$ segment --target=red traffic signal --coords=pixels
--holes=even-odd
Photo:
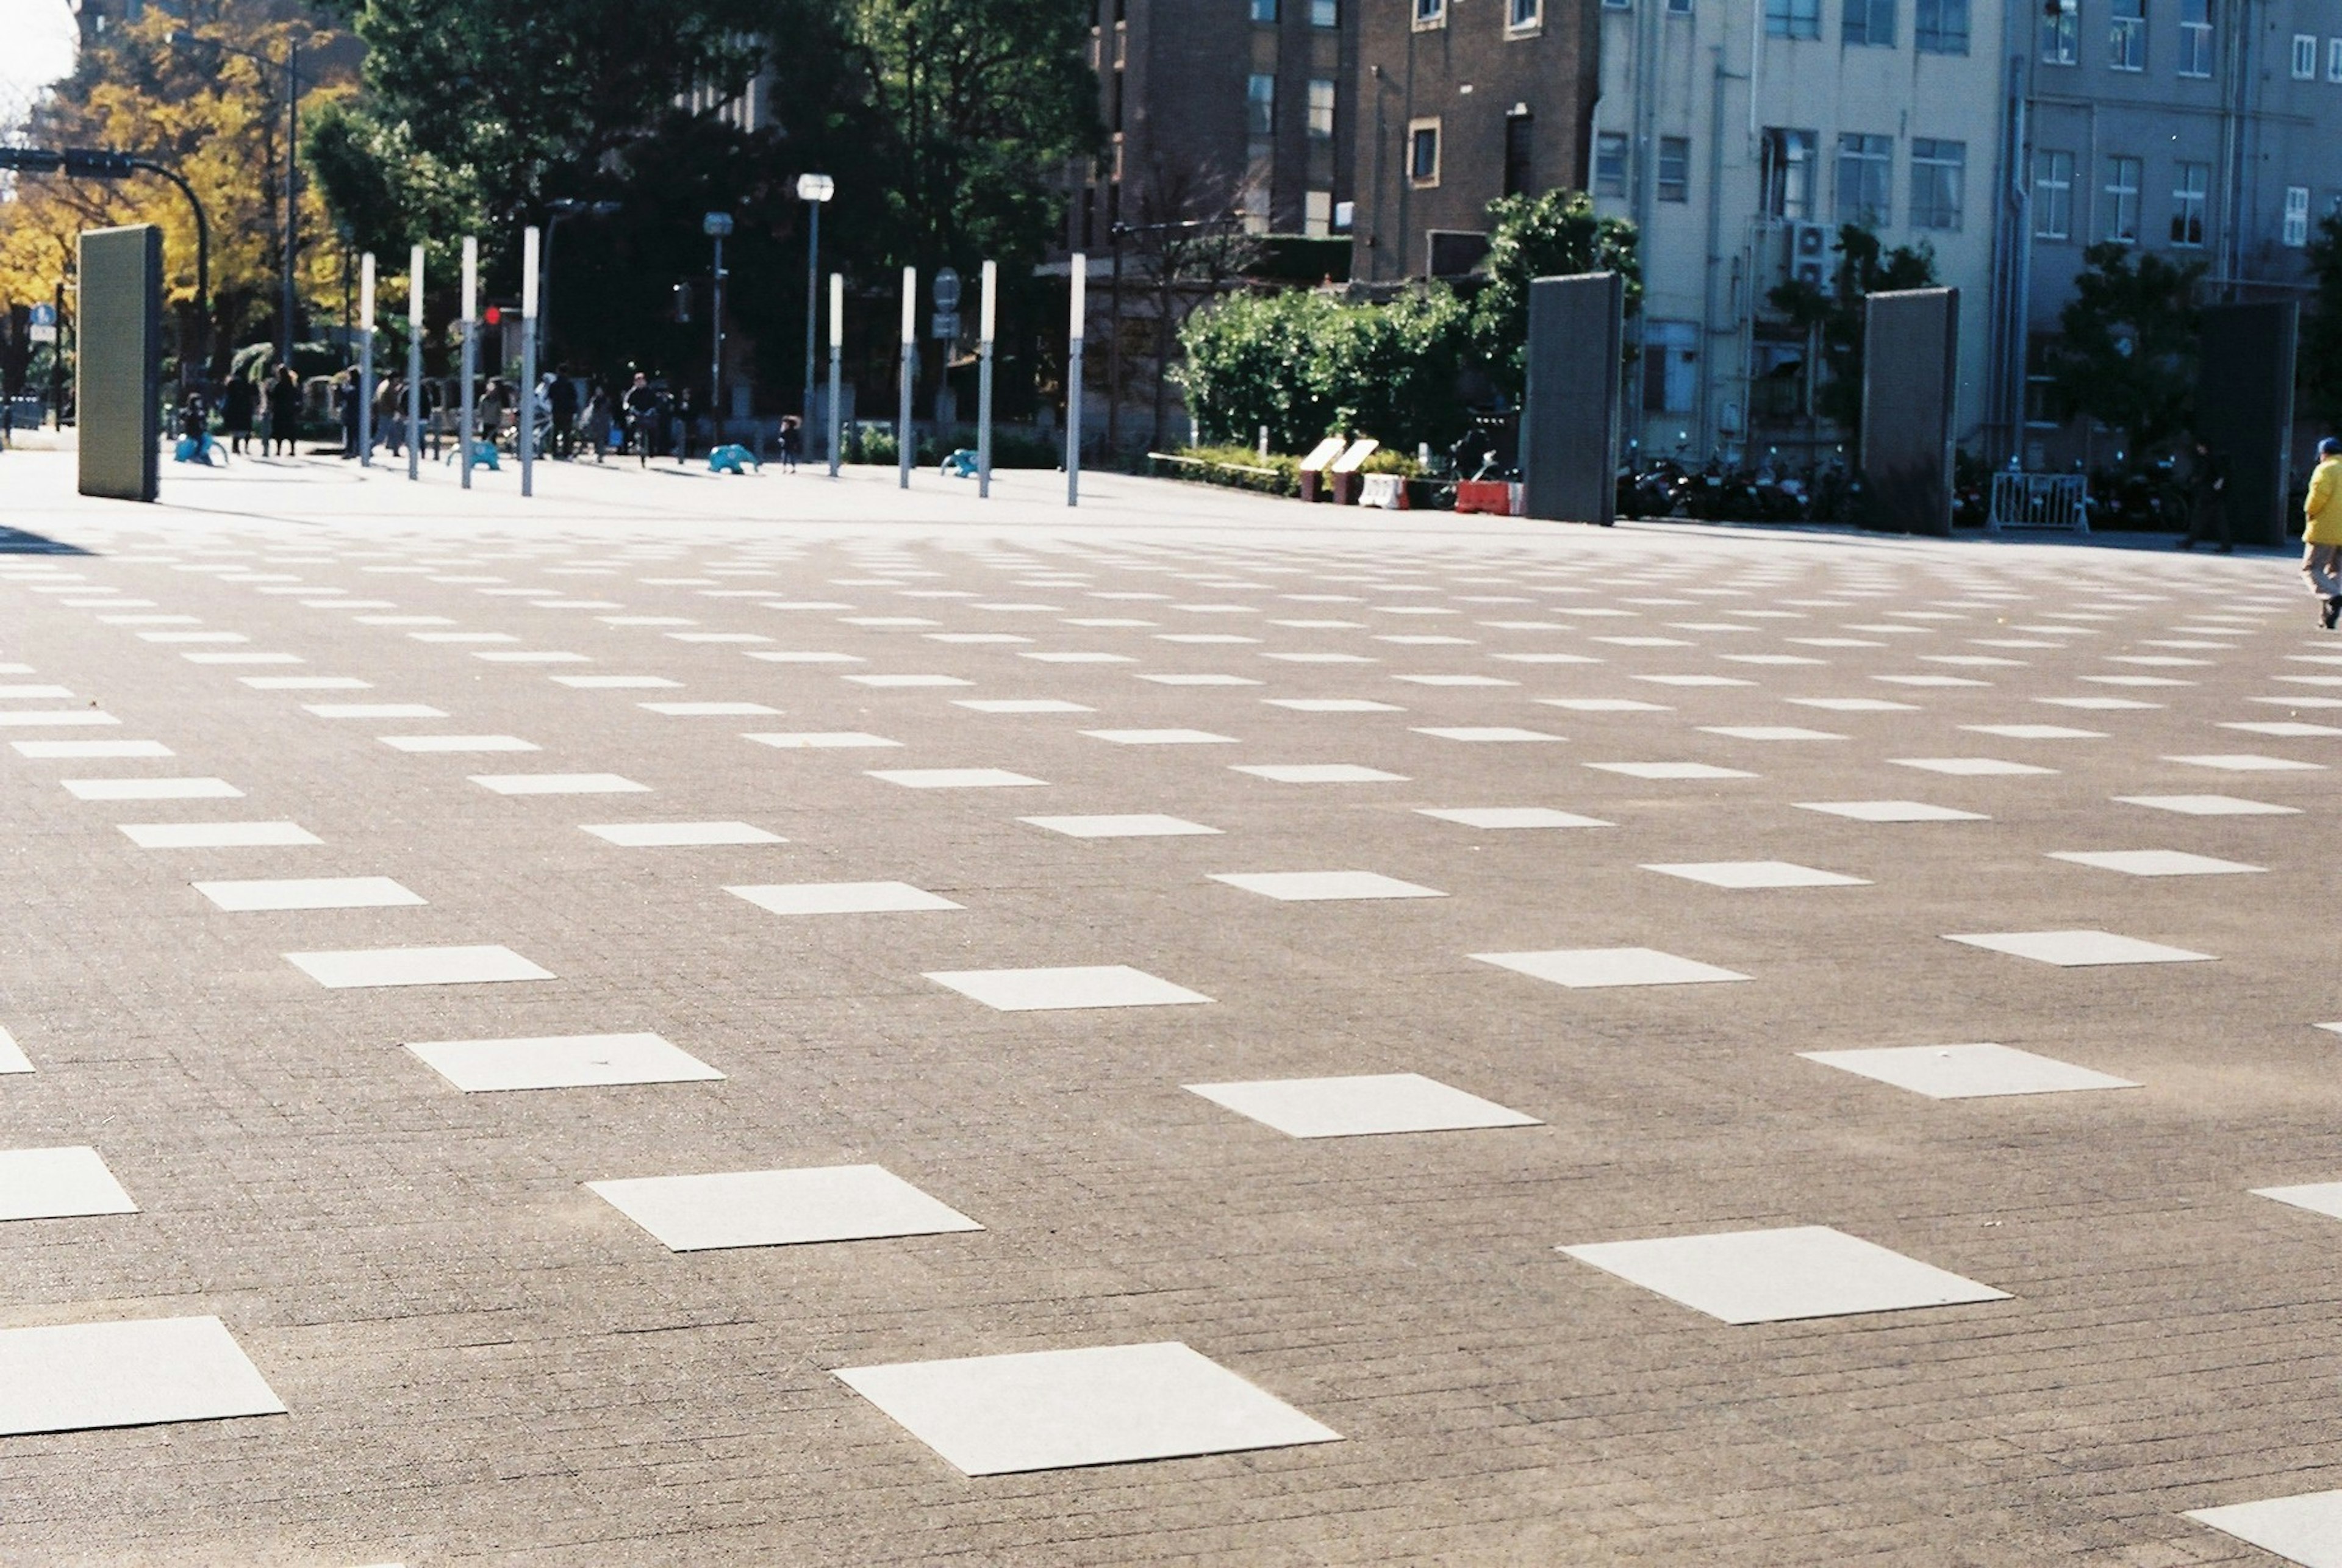
[[[492,304],[486,306],[483,317],[485,325],[494,326],[500,325],[502,317],[502,306]]]

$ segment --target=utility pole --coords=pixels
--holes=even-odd
[[[419,477],[419,454],[421,432],[421,393],[423,371],[425,248],[418,243],[411,247],[409,303],[408,307],[409,337],[406,397],[406,438],[407,477],[413,482]]]
[[[980,356],[977,434],[978,498],[988,498],[991,487],[994,374],[997,268],[994,260],[982,263],[979,335],[978,344]]]
[[[804,174],[797,180],[796,194],[809,207],[809,228],[805,344],[804,389],[801,414],[806,440],[811,440],[816,384],[816,346],[818,292],[821,209],[835,196],[835,180],[826,175]]]
[[[477,345],[476,316],[477,237],[466,235],[463,241],[460,335],[461,349],[458,445],[461,487],[467,490],[472,487],[473,449],[475,414],[475,387]]]
[[[908,489],[916,440],[913,429],[913,392],[917,363],[916,320],[917,303],[916,267],[905,266],[902,276],[900,390],[897,432],[899,488]]]
[[[842,464],[842,352],[844,338],[844,275],[831,274],[829,294],[829,355],[827,425],[827,458],[829,477],[838,478]]]
[[[370,467],[374,435],[372,409],[374,384],[376,263],[374,252],[364,253],[361,265],[360,328],[363,332],[360,376],[353,394],[358,398],[359,461],[361,467]]]
[[[1076,252],[1070,257],[1069,344],[1067,383],[1067,418],[1065,446],[1068,507],[1076,507],[1079,502],[1083,410],[1083,369],[1086,316],[1086,255]]]
[[[703,232],[714,241],[711,311],[712,355],[709,396],[709,415],[711,422],[710,450],[722,444],[723,420],[722,398],[723,320],[723,293],[726,275],[723,262],[723,240],[734,231],[734,219],[728,212],[709,212],[703,218]],[[687,447],[690,431],[683,430],[680,445]],[[678,461],[684,456],[679,449]]]
[[[537,343],[541,269],[539,229],[532,225],[524,230],[522,324],[522,369],[518,429],[516,436],[522,496],[533,496],[535,418],[537,410]]]
[[[282,262],[282,293],[280,307],[279,357],[281,365],[292,364],[295,332],[295,257],[299,241],[298,211],[297,142],[299,132],[298,100],[298,40],[288,40],[285,68],[286,75],[286,152],[285,190],[285,231]]]

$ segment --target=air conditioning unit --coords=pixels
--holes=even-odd
[[[1828,227],[1824,224],[1798,222],[1789,225],[1787,234],[1787,276],[1827,295],[1834,288],[1835,270],[1831,263]]]

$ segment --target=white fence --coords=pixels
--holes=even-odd
[[[2006,528],[2050,529],[2088,534],[2087,481],[2078,474],[2042,474],[2004,472],[1994,474],[1987,529],[1997,532]]]

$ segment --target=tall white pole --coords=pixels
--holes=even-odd
[[[988,259],[982,264],[979,338],[979,390],[977,435],[979,498],[988,498],[991,484],[994,379],[994,346],[996,321],[996,264]]]
[[[522,382],[516,444],[520,471],[520,487],[523,497],[533,496],[534,434],[537,404],[536,345],[539,303],[540,230],[532,225],[524,231],[522,321]]]
[[[898,448],[898,487],[908,489],[916,440],[912,426],[913,390],[916,367],[916,326],[917,275],[916,266],[905,266],[902,277],[900,388],[898,404],[897,444]]]
[[[472,487],[473,439],[475,414],[475,377],[476,369],[477,260],[477,237],[465,235],[462,247],[460,426],[457,434],[462,488]]]
[[[358,415],[359,457],[362,467],[370,467],[374,436],[373,411],[375,315],[376,259],[373,252],[364,253],[361,259],[360,299],[361,360],[358,382],[354,393],[359,399]]]
[[[842,274],[832,274],[829,282],[829,375],[827,408],[828,421],[828,473],[833,479],[839,475],[842,464],[842,408],[841,404],[842,352],[844,338],[844,279]]]
[[[423,365],[422,347],[425,314],[424,295],[425,247],[418,244],[411,247],[408,315],[409,345],[407,360],[406,435],[407,475],[412,482],[419,477],[420,406]]]
[[[1086,319],[1086,255],[1076,252],[1070,258],[1069,348],[1067,384],[1067,418],[1066,433],[1066,466],[1067,477],[1067,504],[1069,507],[1078,506],[1083,414],[1083,367]]]

